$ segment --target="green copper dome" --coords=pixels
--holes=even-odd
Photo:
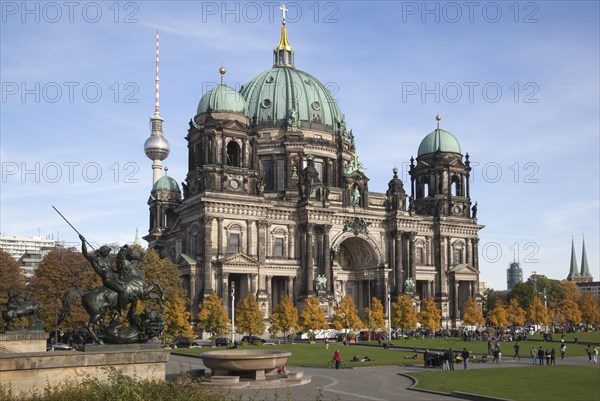
[[[243,87],[241,94],[247,103],[247,114],[250,119],[256,116],[258,125],[265,127],[279,127],[287,121],[291,110],[297,111],[298,128],[307,128],[322,129],[334,132],[338,131],[338,124],[345,126],[344,116],[341,112],[336,101],[326,87],[310,74],[288,66],[277,66],[260,74]]]
[[[152,190],[153,194],[155,191],[174,192],[180,193],[180,189],[177,182],[172,178],[166,175],[156,181],[156,182],[153,186]]]
[[[235,112],[245,114],[246,108],[246,104],[242,96],[236,91],[223,83],[221,83],[210,90],[203,95],[199,103],[197,110],[197,114],[199,114],[207,112],[209,108],[213,111]]]
[[[461,149],[458,140],[449,132],[439,128],[437,128],[423,139],[418,149],[418,156],[426,154],[434,153],[438,151],[445,152],[449,152],[461,154]]]

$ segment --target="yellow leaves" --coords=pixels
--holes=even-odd
[[[184,337],[189,338],[193,337],[193,332],[190,327],[189,318],[190,320],[190,314],[186,309],[186,302],[181,296],[176,296],[165,301],[165,315],[166,327],[165,332],[176,337]]]
[[[332,319],[332,323],[334,327],[339,330],[346,329],[360,329],[362,325],[362,322],[358,315],[356,307],[353,300],[351,296],[345,295],[339,303],[337,307],[335,307],[335,312]]]
[[[213,335],[222,334],[227,334],[230,330],[231,320],[229,319],[226,311],[222,304],[222,299],[212,292],[208,297],[206,297],[200,305],[200,311],[198,315],[198,326],[199,330],[207,332]]]
[[[19,263],[8,253],[0,249],[0,304],[5,304],[8,299],[8,291],[12,292],[22,290],[25,288],[25,280],[22,269],[19,267]]]
[[[470,298],[465,301],[463,308],[463,316],[462,318],[464,323],[468,325],[474,325],[481,326],[485,325],[485,320],[482,314],[481,310],[477,304],[475,298]]]
[[[319,301],[313,296],[309,296],[306,300],[300,316],[300,325],[302,330],[306,331],[322,329],[326,329],[328,326],[327,320],[324,312],[319,306]]]
[[[501,302],[498,301],[492,310],[488,314],[487,319],[489,324],[495,327],[508,327],[510,323],[509,322],[506,308],[504,306]]]
[[[382,303],[376,297],[372,297],[371,302],[370,309],[365,307],[365,322],[367,325],[367,327],[373,330],[378,330],[385,329],[385,315]]]
[[[263,312],[260,309],[258,303],[252,294],[248,293],[243,299],[239,301],[235,309],[235,322],[237,330],[236,331],[243,333],[247,333],[250,335],[257,334],[261,334],[265,331],[264,316]]]
[[[432,331],[438,331],[441,327],[441,311],[437,307],[433,298],[426,298],[421,304],[421,308],[418,314],[418,320],[421,325],[425,328]]]
[[[275,307],[271,317],[271,325],[270,332],[275,333],[282,330],[285,333],[298,329],[298,309],[294,306],[290,297],[286,294]]]
[[[393,302],[392,305],[393,312],[392,317],[392,326],[398,328],[402,330],[412,330],[416,328],[417,320],[417,315],[413,304],[410,298],[406,295],[398,296],[397,301]]]
[[[585,293],[580,296],[579,302],[579,306],[581,313],[581,317],[583,322],[600,324],[600,298],[596,297],[589,293]]]
[[[509,325],[516,326],[524,326],[526,318],[526,314],[524,309],[520,307],[516,298],[512,298],[509,302],[508,306],[506,307],[507,319]]]

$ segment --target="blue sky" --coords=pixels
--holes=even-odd
[[[331,90],[356,137],[358,151],[370,180],[370,191],[385,192],[394,166],[405,169],[423,137],[435,128],[435,113],[442,114],[441,127],[456,135],[464,153],[469,152],[473,168],[470,194],[479,206],[478,221],[487,226],[480,233],[480,279],[495,289],[506,289],[506,270],[514,258],[520,261],[526,278],[534,271],[561,280],[568,274],[571,240],[574,235],[579,264],[584,233],[592,276],[599,280],[599,149],[600,123],[599,2],[593,1],[485,2],[311,2],[288,2],[288,35],[296,53],[296,67],[314,75]],[[279,40],[280,15],[278,2],[145,1],[137,2],[3,2],[0,38],[2,93],[0,119],[2,176],[0,183],[0,233],[7,236],[53,235],[69,243],[77,242],[77,236],[50,207],[54,204],[93,243],[132,242],[138,227],[142,237],[148,230],[147,200],[152,183],[151,161],[144,156],[143,145],[149,134],[149,118],[154,110],[154,72],[155,28],[161,31],[161,112],[172,151],[165,163],[171,176],[182,182],[187,171],[187,147],[184,137],[202,94],[219,80],[218,67],[227,67],[226,84],[238,88],[272,65],[272,50]]]

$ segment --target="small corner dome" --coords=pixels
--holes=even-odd
[[[438,151],[462,154],[459,142],[451,133],[442,129],[438,128],[426,136],[422,141],[418,149],[418,153],[417,157],[427,154],[434,153]]]
[[[229,112],[233,112],[245,114],[246,110],[246,103],[243,97],[235,90],[222,83],[220,83],[202,96],[197,109],[197,114],[206,113],[210,107],[211,111]]]
[[[180,194],[181,192],[177,182],[172,178],[166,175],[155,181],[157,182],[153,185],[152,192],[160,191],[163,192],[176,192]]]

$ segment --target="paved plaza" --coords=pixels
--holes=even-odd
[[[299,368],[288,366],[289,371],[303,370],[306,375],[312,376],[312,382],[306,385],[274,389],[252,389],[230,390],[235,395],[242,394],[243,399],[256,401],[277,399],[282,400],[305,401],[325,400],[356,401],[370,400],[374,401],[421,400],[459,400],[448,396],[424,392],[408,390],[413,381],[399,373],[433,371],[433,369],[425,369],[420,365],[415,367],[381,366],[339,370],[323,368]],[[172,354],[167,366],[167,379],[172,379],[192,369],[199,369],[204,368],[202,360],[196,357]],[[485,369],[531,365],[531,358],[523,358],[515,361],[510,357],[503,360],[502,364],[482,363],[471,363],[468,369]],[[590,365],[587,357],[573,357],[563,360],[556,360],[558,365]],[[455,364],[455,369],[462,370],[462,364]]]

